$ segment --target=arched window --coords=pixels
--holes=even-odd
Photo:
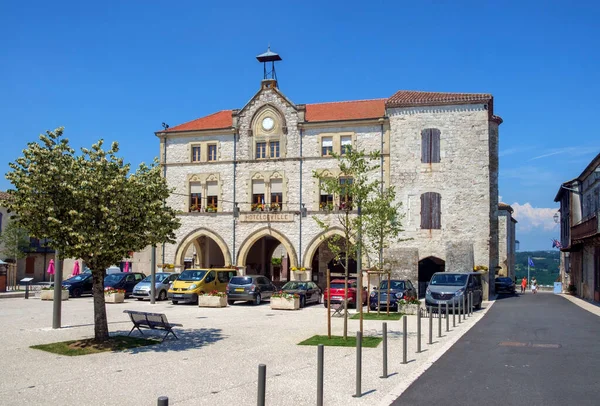
[[[429,192],[421,194],[421,229],[441,229],[441,194],[434,192]]]
[[[421,156],[422,163],[440,163],[440,130],[435,128],[423,129],[421,133],[422,153],[422,158]]]

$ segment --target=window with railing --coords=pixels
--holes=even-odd
[[[340,178],[339,181],[341,187],[340,194],[340,201],[339,208],[342,210],[352,210],[353,206],[352,197],[352,192],[351,187],[353,183],[353,178]]]
[[[190,197],[189,212],[197,212],[201,210],[202,192],[202,187],[201,183],[197,182],[191,182],[190,185]]]
[[[282,210],[283,196],[283,184],[282,179],[272,179],[270,183],[270,207],[269,205],[271,211],[278,211]]]
[[[252,183],[252,196],[251,211],[263,211],[265,208],[265,184],[263,180],[254,180]]]
[[[206,208],[206,212],[218,212],[218,183],[215,181],[209,181],[206,185],[207,189],[206,193],[207,197]]]

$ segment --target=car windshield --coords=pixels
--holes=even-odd
[[[251,277],[233,277],[229,282],[230,284],[235,285],[248,285],[253,283],[253,281]]]
[[[72,282],[78,282],[83,281],[87,279],[92,275],[90,274],[82,274],[78,275],[68,279],[67,281]]]
[[[104,282],[110,284],[116,283],[120,281],[123,277],[123,275],[115,274],[110,274],[105,277]]]
[[[162,274],[156,274],[155,276],[155,280],[158,284],[158,282],[162,282],[164,279],[168,277],[168,275]],[[152,283],[151,282],[151,275],[143,279],[142,282]]]
[[[187,270],[182,272],[178,278],[179,281],[199,281],[203,279],[207,272],[208,271],[200,270]]]
[[[404,281],[392,281],[394,280],[390,281],[390,289],[403,290],[405,289],[405,285]],[[380,285],[380,289],[383,290],[387,290],[388,288],[388,281],[382,281]]]
[[[467,274],[435,274],[430,281],[430,285],[453,286],[461,286],[465,285],[467,280],[468,276]]]
[[[290,281],[292,282],[287,282],[282,288],[282,290],[307,290],[308,286],[306,282],[302,282]]]
[[[330,286],[331,289],[345,289],[344,282],[339,283],[337,282],[333,283],[331,283]],[[348,284],[348,288],[356,288],[356,281],[349,281]]]

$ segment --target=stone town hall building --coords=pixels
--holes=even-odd
[[[492,280],[498,261],[498,128],[503,120],[494,114],[493,96],[485,94],[398,91],[388,98],[297,105],[279,89],[275,75],[266,73],[257,93],[242,108],[220,111],[158,132],[161,161],[169,187],[176,189],[166,203],[181,212],[176,244],[166,245],[158,254],[163,263],[173,263],[178,270],[190,265],[215,266],[237,265],[248,272],[265,274],[276,280],[292,279],[285,267],[305,267],[309,278],[324,286],[327,267],[334,263],[324,240],[327,236],[312,217],[329,218],[340,205],[340,196],[325,195],[313,175],[314,170],[339,176],[336,163],[329,152],[344,153],[346,146],[367,151],[382,151],[382,166],[376,175],[387,185],[394,185],[404,211],[402,240],[386,250],[385,257],[394,260],[393,274],[424,283],[436,271],[470,271],[475,264],[488,266]],[[279,245],[285,249],[283,270],[272,271],[271,258]],[[258,57],[260,62],[281,60],[277,54],[269,52]],[[342,233],[333,227],[328,233]]]

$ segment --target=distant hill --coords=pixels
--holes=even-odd
[[[557,280],[559,273],[560,252],[556,249],[551,251],[533,251],[529,252],[525,251],[516,253],[516,277],[518,282],[523,276],[527,276],[528,257],[532,258],[534,266],[530,268],[530,277],[535,277],[540,285],[552,285]]]

